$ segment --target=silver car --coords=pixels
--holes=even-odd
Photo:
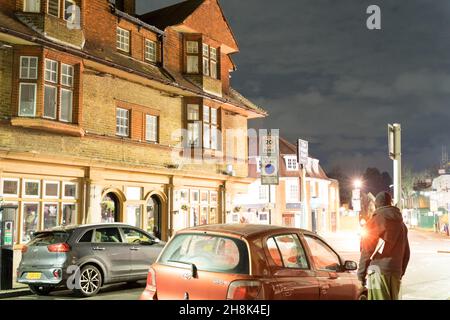
[[[138,228],[122,224],[97,224],[54,228],[48,231],[37,232],[29,243],[23,248],[22,259],[17,272],[17,281],[28,285],[34,294],[47,295],[57,287],[67,287],[79,296],[88,297],[97,294],[101,287],[106,284],[121,282],[133,282],[146,279],[149,267],[157,258],[165,243],[146,232]]]

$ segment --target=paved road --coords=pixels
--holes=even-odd
[[[450,237],[448,237],[430,232],[415,230],[409,230],[409,238],[411,250],[411,258],[410,263],[402,283],[402,298],[406,300],[445,300],[450,299]],[[345,258],[359,262],[359,236],[354,233],[339,233],[323,235],[342,255]]]
[[[94,297],[90,298],[86,298],[83,300],[138,300],[145,287],[145,281],[134,284],[118,284],[107,286],[101,290],[99,294]],[[8,299],[4,300],[66,300],[70,299],[71,300],[82,299],[77,297],[73,296],[72,292],[67,290],[61,290],[53,292],[48,296],[44,297],[35,295],[24,296]]]

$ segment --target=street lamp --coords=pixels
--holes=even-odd
[[[357,189],[361,189],[362,185],[362,181],[359,179],[358,179],[354,181],[354,188]]]

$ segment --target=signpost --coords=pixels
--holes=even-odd
[[[307,163],[309,155],[309,142],[304,140],[298,139],[297,150],[298,151],[297,155],[297,159],[298,163],[304,166],[308,164]]]
[[[389,157],[393,160],[394,186],[394,203],[401,211],[402,207],[402,202],[401,189],[402,191],[401,158],[402,155],[401,150],[401,124],[388,124],[388,137],[389,153]]]
[[[279,130],[273,130],[269,131],[265,130],[260,130],[260,145],[261,167],[261,185],[279,185]]]
[[[260,132],[260,148],[259,148],[261,160],[261,185],[269,185],[269,224],[272,224],[271,185],[279,185],[279,130],[272,130],[270,131],[261,129]]]

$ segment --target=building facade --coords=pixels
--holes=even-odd
[[[125,222],[147,230],[166,240],[177,230],[201,224],[221,223],[231,214],[233,198],[246,190],[252,180],[248,179],[247,145],[232,138],[238,133],[247,135],[247,120],[266,116],[266,112],[246,99],[230,86],[230,75],[236,69],[230,55],[239,51],[238,46],[217,0],[189,0],[173,6],[142,15],[135,14],[135,1],[81,0],[0,0],[0,196],[6,204],[17,205],[15,244],[27,243],[33,232],[61,225],[112,222]]]
[[[240,194],[235,198],[233,211],[230,222],[270,224],[307,229],[318,232],[332,232],[337,230],[339,225],[339,212],[340,206],[338,181],[328,178],[320,165],[319,160],[310,157],[306,166],[299,166],[297,159],[297,147],[280,137],[280,154],[279,165],[280,183],[276,186],[266,186],[261,184],[261,161],[259,156],[251,156],[249,163],[249,175],[255,179],[251,185],[247,194]]]

